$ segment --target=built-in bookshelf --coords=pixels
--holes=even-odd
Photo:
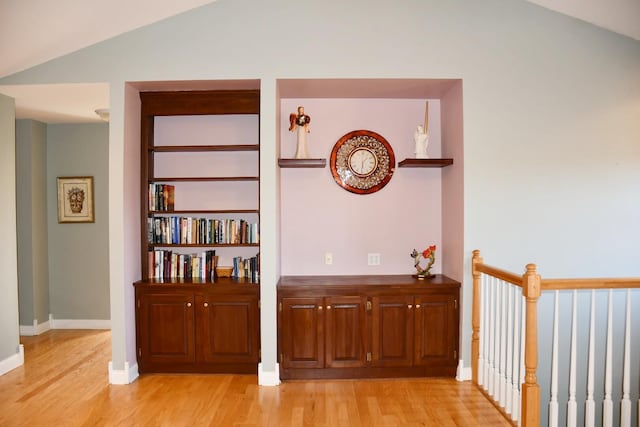
[[[220,90],[209,91],[141,92],[141,146],[142,152],[141,175],[141,249],[142,279],[165,283],[182,282],[187,279],[205,283],[217,281],[216,266],[232,267],[232,281],[255,283],[259,282],[259,92],[255,90]]]
[[[259,90],[195,91],[141,92],[141,232],[140,236],[141,280],[135,282],[137,359],[139,373],[160,372],[256,373],[260,355],[259,327],[259,246]]]

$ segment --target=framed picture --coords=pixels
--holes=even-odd
[[[58,223],[94,223],[94,205],[93,182],[93,177],[57,177]]]

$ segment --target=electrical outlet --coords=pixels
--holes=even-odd
[[[375,266],[380,265],[381,261],[381,258],[380,253],[369,253],[368,256],[368,265],[371,266]]]
[[[326,252],[324,256],[324,259],[325,265],[332,265],[333,261],[333,256],[331,252]]]

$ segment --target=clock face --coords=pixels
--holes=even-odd
[[[348,165],[352,172],[357,175],[363,177],[371,175],[375,170],[377,166],[377,158],[371,150],[367,148],[359,148],[351,152],[349,158]]]
[[[331,154],[330,163],[332,174],[337,184],[348,191],[358,194],[367,194],[375,192],[382,188],[389,182],[395,168],[395,158],[392,148],[385,138],[375,132],[364,130],[356,130],[345,135],[335,144]]]

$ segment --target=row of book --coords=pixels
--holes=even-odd
[[[169,217],[158,217],[148,218],[147,233],[147,240],[149,244],[259,244],[259,228],[257,223],[250,223],[242,219],[218,219],[183,217],[173,216]]]
[[[154,250],[148,252],[148,272],[149,278],[156,279],[186,279],[206,281],[214,282],[216,277],[215,273],[218,259],[214,250],[209,250],[198,253],[188,254],[175,253],[169,250]]]
[[[236,257],[233,258],[233,264],[232,277],[237,278],[244,278],[256,283],[259,282],[259,253],[256,256],[248,258]]]
[[[151,183],[149,186],[149,194],[148,198],[149,202],[149,211],[173,211],[175,207],[175,185]]]

